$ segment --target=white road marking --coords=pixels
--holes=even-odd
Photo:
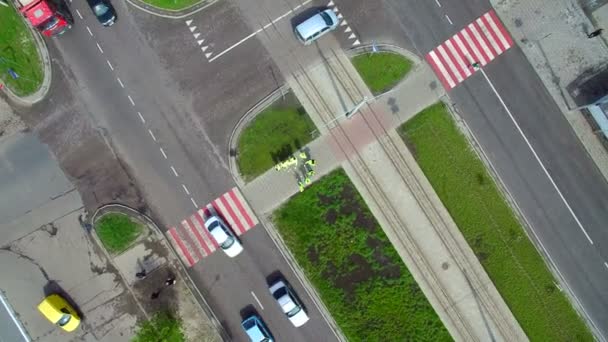
[[[263,311],[264,309],[264,308],[262,304],[261,303],[258,298],[252,290],[251,293],[251,294],[258,304]]]
[[[438,57],[434,50],[429,53],[429,55],[439,69],[441,73],[445,78],[451,88],[455,87],[456,84],[454,82],[450,74],[446,69],[442,62],[441,61]]]
[[[193,198],[191,197],[190,199],[196,209],[197,209],[199,208],[197,204]]]
[[[78,15],[80,18],[80,19],[84,19],[83,18],[81,14],[77,8],[76,11]]]
[[[124,84],[122,83],[121,79],[117,77],[117,80],[121,87],[124,88]]]
[[[102,54],[104,53],[99,43],[96,43],[97,46],[99,50]]]
[[[190,26],[190,24],[194,21],[192,20],[186,20],[186,25],[189,26]]]
[[[128,94],[128,98],[132,105],[133,106],[135,106],[135,104],[131,96],[129,95]]]
[[[167,156],[163,148],[162,147],[158,148],[160,149],[161,153],[166,160],[167,158]]]
[[[580,229],[584,234],[588,241],[593,245],[593,242],[580,221],[558,187],[550,174],[542,162],[540,158],[521,128],[508,108],[492,83],[485,72],[482,68],[479,69],[486,80],[497,97],[513,123],[533,154],[535,158],[550,181],[552,185],[557,192],[559,196],[576,222]]]
[[[106,60],[107,63],[109,67],[113,72],[114,70],[114,69],[109,60]]]
[[[137,112],[137,113],[140,118],[140,120],[143,121],[141,122],[145,124],[146,122],[143,116],[140,112]]]
[[[447,14],[446,13],[445,17],[450,24],[453,25],[453,23]]]
[[[171,168],[171,169],[175,176],[175,177],[179,177],[179,175],[176,170],[172,165]]]
[[[182,185],[182,186],[187,195],[190,195],[190,193],[187,187],[183,184]]]
[[[151,130],[149,128],[148,132],[149,130],[149,133],[154,141],[156,142],[157,140],[155,136]]]
[[[435,0],[436,3],[438,7],[442,7],[441,2],[440,4],[439,0]]]
[[[208,62],[212,62],[223,55],[235,48],[262,31],[278,21],[282,19],[293,12],[296,9],[294,9],[287,12],[274,20],[270,23],[265,25],[262,29],[259,29],[255,31],[249,35],[239,41],[218,54],[214,57],[208,60],[210,61]],[[307,0],[300,5],[303,6],[311,2],[313,0]]]
[[[604,266],[608,269],[608,262],[604,262]]]
[[[90,35],[91,36],[93,36],[93,34],[89,27],[87,25],[86,28],[88,32]]]

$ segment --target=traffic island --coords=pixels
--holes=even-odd
[[[352,57],[351,61],[365,83],[369,88],[373,95],[379,95],[388,91],[397,85],[403,79],[404,79],[413,66],[413,62],[404,56],[400,54],[390,51],[372,51],[357,55]]]
[[[421,112],[397,129],[426,176],[497,289],[530,340],[565,341],[592,341],[593,337],[555,281],[543,259],[531,241],[488,170],[467,139],[452,118],[447,106],[442,103],[437,103]]]
[[[0,85],[8,89],[11,94],[17,97],[26,97],[35,94],[41,87],[45,78],[41,54],[37,50],[36,39],[41,40],[41,37],[34,37],[32,33],[14,6],[10,3],[8,7],[0,6],[0,23],[2,23],[2,30],[0,30]],[[46,50],[43,41],[40,46]]]
[[[94,229],[92,235],[105,252],[112,265],[116,268],[123,281],[131,291],[140,309],[145,313],[147,320],[138,322],[138,328],[134,341],[167,340],[178,342],[183,341],[221,341],[220,331],[221,326],[190,279],[175,253],[160,231],[150,219],[134,210],[120,205],[108,205],[98,210],[92,220]],[[165,329],[170,335],[154,335],[161,332],[155,327]],[[126,237],[120,238],[121,233]]]
[[[450,335],[446,329],[356,189],[342,169],[338,169],[313,183],[304,191],[296,195],[273,213],[273,221],[281,237],[310,281],[318,291],[322,300],[348,340],[355,341],[452,341]]]
[[[290,92],[276,93],[275,98],[247,114],[244,121],[240,123],[242,127],[237,126],[238,142],[234,152],[239,173],[243,181],[248,182],[254,179],[276,165],[290,158],[293,154],[319,135],[314,124],[294,95]]]

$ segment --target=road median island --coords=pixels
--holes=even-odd
[[[30,95],[37,91],[41,86],[44,75],[41,60],[31,33],[26,24],[10,1],[8,7],[0,6],[0,23],[2,23],[2,28],[0,31],[0,84],[7,87],[17,96],[25,96]]]
[[[315,138],[316,127],[292,93],[287,93],[256,116],[243,130],[238,138],[237,163],[241,176],[245,181],[249,181],[262,174],[281,161],[285,160],[295,152]]]
[[[142,225],[138,222],[126,215],[121,213],[108,213],[98,219],[96,231],[105,248],[112,254],[119,254],[130,246],[138,237],[142,233],[143,229]]]
[[[464,135],[460,132],[443,103],[438,103],[422,111],[398,129],[400,134],[487,273],[528,337],[533,341],[592,341],[593,337],[566,297],[560,290],[541,256],[529,239],[514,213],[484,165],[472,148]]]
[[[300,266],[320,294],[321,298],[344,334],[350,341],[452,341],[451,337],[421,290],[344,171],[339,169],[316,181],[302,192],[294,196],[273,214],[273,219],[279,232]]]
[[[355,56],[351,59],[353,65],[360,75],[363,80],[374,95],[379,95],[389,90],[399,83],[407,74],[411,70],[413,63],[405,57],[399,54],[392,52],[380,51],[382,52],[374,52],[366,53]]]

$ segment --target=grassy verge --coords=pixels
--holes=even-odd
[[[102,216],[97,223],[96,232],[103,244],[110,253],[119,253],[125,250],[142,232],[142,228],[139,223],[137,223],[124,214],[113,213]]]
[[[274,166],[277,162],[285,159],[294,152],[312,140],[311,132],[315,131],[316,127],[294,96],[290,93],[262,112],[244,129],[239,138],[238,145],[238,164],[241,175],[246,180],[250,180],[263,173]]]
[[[371,53],[355,56],[351,61],[373,94],[380,94],[387,91],[396,85],[411,69],[412,62],[403,56],[394,53],[385,52]]]
[[[38,90],[41,84],[43,77],[42,65],[31,33],[15,8],[11,5],[8,7],[0,6],[0,22],[3,26],[0,30],[0,82],[9,87],[16,95],[23,96],[31,94]],[[15,80],[9,73],[9,69],[15,72],[19,77]]]
[[[293,198],[273,214],[277,228],[295,257],[319,292],[332,315],[346,336],[351,341],[450,341],[451,337],[371,213],[343,170],[337,170],[324,177]]]
[[[414,154],[419,164],[497,288],[528,336],[533,341],[592,341],[592,336],[565,296],[554,286],[554,279],[541,257],[529,239],[482,163],[474,152],[465,138],[455,125],[444,105],[440,103],[426,109],[400,128],[400,133]]]
[[[148,320],[140,322],[138,325],[138,330],[134,338],[132,338],[131,342],[154,342],[158,341],[177,342],[182,342],[186,341],[183,332],[182,324],[181,320],[175,317],[171,314],[167,312],[158,312]]]
[[[197,3],[202,2],[202,0],[141,0],[144,2],[151,5],[162,9],[171,10],[180,10],[185,9]]]

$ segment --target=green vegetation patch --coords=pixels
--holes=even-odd
[[[350,341],[450,341],[451,337],[395,250],[345,173],[340,168],[307,187],[305,191],[296,195],[274,213],[274,220],[281,235],[310,280],[314,284],[335,320]]]
[[[396,85],[399,81],[405,77],[412,67],[412,62],[403,56],[395,53],[387,52],[378,52],[374,53],[368,53],[356,56],[351,61],[373,94],[380,94],[389,90]]]
[[[207,1],[205,0],[141,0],[144,2],[155,7],[166,10],[177,11],[181,10],[186,9],[200,2]]]
[[[9,7],[0,6],[0,22],[3,26],[0,30],[0,82],[10,88],[16,95],[23,96],[30,95],[39,89],[44,75],[41,62],[31,33],[17,11],[9,0]],[[11,72],[19,76],[16,79],[11,76]]]
[[[153,317],[148,320],[140,322],[135,337],[132,338],[131,342],[185,342],[186,340],[183,333],[181,320],[177,318],[173,315],[167,312],[158,312]]]
[[[250,180],[270,169],[278,162],[284,160],[314,138],[312,133],[317,131],[313,122],[293,95],[289,93],[254,118],[252,122],[242,131],[238,143],[238,164],[241,175],[245,181]]]
[[[125,250],[141,233],[143,227],[125,214],[115,213],[111,213],[101,217],[96,224],[96,231],[98,236],[106,248],[111,253],[119,253]]]
[[[399,132],[415,156],[419,164],[497,288],[528,336],[533,341],[593,341],[591,334],[568,300],[555,285],[555,281],[537,250],[528,238],[514,214],[487,171],[484,165],[472,149],[464,135],[459,131],[442,102],[428,108],[400,127]]]

